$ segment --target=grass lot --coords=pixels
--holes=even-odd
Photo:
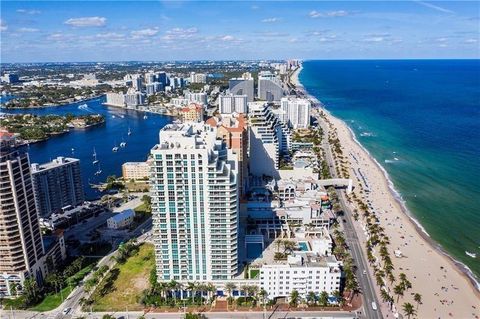
[[[62,294],[63,296],[63,301],[67,298],[71,291],[70,287],[67,287],[62,289],[61,293],[47,295],[41,303],[32,308],[31,309],[31,310],[43,312],[45,311],[49,311],[56,308],[57,307],[62,303]]]
[[[48,311],[54,309],[59,306],[62,302],[62,295],[64,300],[67,298],[71,291],[70,287],[66,287],[62,289],[61,293],[53,293],[46,295],[42,301],[38,304],[28,309],[41,312]],[[90,259],[91,263],[82,269],[74,275],[68,278],[66,281],[72,280],[75,282],[82,280],[93,268],[95,264],[96,259]],[[14,309],[24,309],[24,301],[22,296],[15,299],[4,299],[3,304],[7,310],[10,306]]]
[[[148,281],[150,272],[154,267],[154,249],[152,244],[143,244],[136,255],[131,257],[123,264],[114,266],[119,269],[119,273],[113,285],[112,291],[103,296],[96,296],[93,308],[94,311],[124,311],[126,307],[130,310],[142,310],[143,306],[137,301],[142,292],[150,286]]]
[[[129,181],[126,181],[125,184],[126,188],[131,192],[142,192],[147,191],[149,190],[149,186],[148,181],[138,180],[133,182]]]

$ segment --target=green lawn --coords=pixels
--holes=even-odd
[[[45,297],[41,303],[32,308],[30,310],[43,312],[45,311],[49,311],[58,307],[62,302],[62,295],[64,300],[67,298],[71,291],[70,287],[66,287],[62,289],[61,294],[60,292],[56,294],[50,294]]]
[[[154,251],[153,245],[149,244],[142,244],[137,254],[131,257],[123,264],[118,264],[115,266],[119,271],[118,276],[113,284],[112,291],[103,296],[98,296],[96,291],[94,295],[95,300],[93,307],[93,311],[124,311],[126,307],[130,310],[142,310],[143,306],[137,301],[143,290],[149,288],[149,275],[155,264]]]
[[[250,271],[250,276],[248,276],[252,279],[254,279],[259,275],[260,271],[259,269],[250,269],[252,270],[248,270]]]

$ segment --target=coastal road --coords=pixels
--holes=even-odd
[[[341,222],[346,236],[346,240],[357,266],[357,271],[356,273],[359,285],[362,289],[363,301],[363,307],[366,318],[381,319],[382,317],[380,310],[374,310],[372,307],[372,302],[376,302],[377,308],[381,308],[375,292],[373,281],[368,268],[368,263],[362,249],[352,221],[352,213],[348,205],[343,191],[337,191],[340,202],[345,218]],[[324,138],[322,143],[325,151],[326,158],[332,177],[336,178],[336,173],[334,167],[334,159],[328,141]],[[328,127],[321,117],[317,114],[316,119],[326,135],[328,135]]]
[[[333,318],[356,319],[359,317],[353,312],[334,312],[290,311],[291,312],[281,311],[272,313],[272,311],[261,312],[255,311],[246,311],[244,312],[204,312],[203,314],[210,319],[285,319],[302,318],[329,319]],[[115,312],[113,313],[85,313],[84,316],[88,319],[101,319],[104,314],[111,314],[117,318],[130,319],[136,319],[143,315],[147,319],[163,318],[182,319],[186,316],[184,312],[168,313],[170,312],[162,313],[154,313],[134,312]]]

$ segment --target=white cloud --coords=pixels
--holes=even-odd
[[[41,12],[41,11],[33,9],[29,10],[25,9],[19,9],[15,11],[18,13],[28,14],[31,15],[40,14]]]
[[[455,13],[454,11],[441,7],[440,6],[425,2],[421,1],[414,1],[421,5],[425,7],[427,7],[440,12],[447,13]]]
[[[277,17],[273,17],[271,18],[267,18],[260,21],[263,23],[273,23],[278,22],[282,19]]]
[[[444,37],[439,38],[435,39],[436,42],[438,42],[442,43],[447,42],[448,39]]]
[[[8,27],[5,22],[1,19],[0,20],[0,31],[5,31],[9,28]]]
[[[65,21],[64,23],[71,26],[78,27],[98,27],[105,26],[106,24],[106,20],[108,20],[104,17],[100,17],[96,16],[94,17],[90,17],[72,18]]]
[[[470,39],[466,39],[465,42],[466,43],[472,44],[473,43],[477,43],[478,41],[477,39],[471,38]]]
[[[194,27],[183,29],[185,28],[174,28],[170,30],[166,31],[166,35],[162,39],[166,40],[187,39],[192,37],[196,34],[198,33],[198,29]]]
[[[349,12],[344,10],[340,10],[325,12],[321,12],[314,10],[310,12],[309,15],[311,18],[330,17],[342,17],[347,16],[350,14]]]
[[[222,41],[232,41],[236,39],[232,36],[230,35],[226,35],[220,38]]]
[[[145,29],[132,31],[131,34],[134,38],[146,37],[150,37],[155,35],[159,32],[158,28],[147,28]]]
[[[368,37],[363,40],[363,41],[368,42],[383,42],[385,39],[385,37],[381,36],[374,36],[372,37]]]
[[[339,11],[335,11],[327,12],[327,16],[332,17],[341,17],[349,15],[349,12],[348,12],[344,10],[337,10]]]
[[[112,32],[108,32],[104,33],[100,33],[96,34],[96,37],[100,39],[110,39],[108,40],[124,39],[125,37],[125,35],[120,33]]]
[[[34,28],[22,27],[24,28],[20,28],[16,31],[26,33],[34,32],[38,32],[40,30],[35,28]]]

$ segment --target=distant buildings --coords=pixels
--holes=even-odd
[[[201,104],[205,106],[208,104],[207,97],[207,93],[203,92],[196,93],[194,92],[186,92],[185,94],[185,98],[188,102],[189,103],[194,103]]]
[[[145,95],[142,93],[138,91],[132,90],[134,89],[129,89],[127,93],[126,95],[125,93],[125,103],[127,107],[132,107],[134,108],[140,105],[144,105],[146,101],[145,99]]]
[[[234,95],[247,95],[247,101],[249,102],[253,102],[254,100],[254,80],[250,73],[246,72],[239,78],[233,78],[229,80],[229,92]]]
[[[309,100],[292,96],[287,97],[283,97],[280,102],[280,108],[283,112],[282,116],[279,116],[280,120],[286,124],[290,127],[295,129],[300,128],[308,128],[310,124],[310,114],[311,104]]]
[[[203,114],[204,110],[203,106],[199,104],[192,103],[187,106],[182,108],[180,111],[180,116],[183,122],[198,122],[203,121]]]
[[[153,170],[150,181],[153,215],[153,232],[156,254],[156,268],[159,281],[201,281],[230,280],[238,273],[238,254],[238,163],[235,155],[227,149],[225,143],[217,138],[216,128],[200,123],[185,123],[180,125],[169,124],[160,131],[160,142],[151,150]]]
[[[39,216],[43,218],[47,218],[53,213],[57,211],[61,211],[63,207],[70,206],[75,207],[81,205],[85,200],[81,176],[80,163],[79,159],[71,158],[58,157],[50,162],[40,165],[35,163],[31,165],[32,172],[33,186]]]
[[[283,92],[282,84],[279,78],[274,74],[268,71],[264,71],[259,73],[258,78],[258,90],[257,94],[259,99],[270,102],[275,101],[279,101],[283,96],[284,90]]]
[[[117,213],[113,216],[108,219],[107,220],[107,227],[110,229],[120,229],[128,227],[133,222],[135,215],[135,213],[131,208],[120,213]]]
[[[46,274],[43,263],[44,251],[36,207],[28,154],[15,146],[15,137],[11,134],[0,131],[0,191],[1,195],[0,202],[0,295],[10,296],[14,284],[23,286],[24,279],[31,277],[41,282]]]
[[[218,99],[219,101],[219,112],[222,114],[242,113],[246,114],[248,111],[247,102],[248,104],[248,95],[241,95],[225,94],[223,95],[219,95]]]
[[[150,171],[149,173],[150,168],[148,163],[146,162],[127,162],[122,165],[122,175],[125,181],[126,180],[132,180],[130,179],[137,180],[148,179],[149,175]]]
[[[3,82],[9,84],[13,84],[19,82],[19,78],[17,74],[7,73],[0,78],[1,82]]]
[[[198,73],[192,72],[190,74],[190,83],[206,83],[207,77],[207,75],[202,73]]]
[[[104,104],[115,106],[120,106],[124,107],[126,105],[125,98],[125,94],[121,93],[120,93],[108,92],[110,93],[106,93],[106,103]]]

